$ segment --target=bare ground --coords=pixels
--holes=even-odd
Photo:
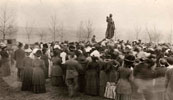
[[[65,87],[52,87],[50,84],[50,82],[47,82],[46,87],[47,92],[42,94],[35,94],[31,92],[26,92],[20,91],[20,88],[13,88],[8,85],[2,78],[1,76],[0,79],[0,100],[108,100],[106,99],[101,97],[95,96],[88,96],[80,93],[78,96],[74,97],[68,97],[67,88]]]

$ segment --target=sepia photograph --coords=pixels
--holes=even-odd
[[[0,0],[0,100],[173,100],[173,10],[173,0]]]

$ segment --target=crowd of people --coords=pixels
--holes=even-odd
[[[15,63],[18,70],[17,77],[22,83],[21,91],[31,91],[34,93],[46,93],[46,80],[50,78],[51,85],[60,87],[64,86],[68,88],[69,97],[75,96],[79,93],[83,93],[88,95],[104,97],[117,100],[173,100],[173,52],[172,45],[164,43],[160,44],[150,43],[144,43],[140,40],[134,41],[126,41],[120,40],[104,39],[100,42],[96,42],[93,38],[91,42],[69,42],[67,41],[63,42],[41,43],[35,43],[34,45],[30,45],[21,43],[18,44],[18,48],[16,50],[12,49],[8,49],[6,45],[2,44],[0,53],[1,57],[0,63],[1,73],[4,77],[10,75],[10,63]]]

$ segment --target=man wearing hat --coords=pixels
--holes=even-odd
[[[75,54],[72,52],[71,51],[68,55],[69,60],[67,60],[65,64],[66,68],[66,83],[68,87],[69,96],[74,96],[76,94],[78,87],[78,75],[79,75],[78,71],[82,69],[82,68],[78,61],[75,60]]]
[[[18,48],[14,53],[14,59],[16,62],[16,68],[18,69],[18,73],[17,74],[19,79],[21,79],[21,72],[23,69],[23,60],[25,56],[25,51],[22,49],[23,45],[22,43],[19,43]]]

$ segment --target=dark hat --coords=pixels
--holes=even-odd
[[[165,65],[167,64],[167,60],[165,58],[161,58],[159,61],[160,64]]]
[[[131,55],[126,55],[124,61],[133,63],[135,60],[135,56]]]
[[[48,45],[47,44],[43,44],[43,48],[48,48]]]
[[[74,45],[70,45],[69,48],[70,51],[74,51],[76,49]]]
[[[28,49],[29,47],[29,45],[27,44],[25,44],[24,49]]]
[[[24,45],[20,42],[19,41],[18,47],[22,47]]]
[[[155,54],[151,54],[148,58],[152,59],[150,58],[156,58],[156,55]]]
[[[173,65],[173,57],[167,57],[166,59],[169,64],[172,65]]]
[[[34,55],[38,57],[40,57],[42,54],[41,50],[37,50],[35,54]]]

